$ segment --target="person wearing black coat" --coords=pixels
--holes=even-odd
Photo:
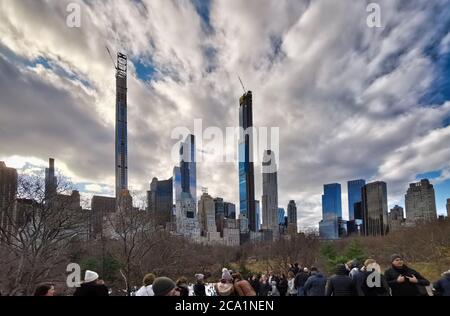
[[[391,256],[392,267],[385,272],[385,276],[388,284],[391,289],[392,296],[427,296],[425,287],[431,283],[421,275],[421,274],[405,265],[404,263],[403,256],[395,254]]]
[[[306,296],[325,296],[325,291],[327,280],[318,270],[317,268],[313,267],[311,269],[311,275],[306,282],[304,286],[304,289]]]
[[[304,286],[306,282],[310,276],[306,271],[307,270],[301,270],[296,276],[294,282],[294,286],[296,290],[297,288],[297,295],[300,296],[305,296]]]
[[[336,267],[336,274],[329,279],[326,285],[326,289],[325,294],[327,296],[357,296],[356,286],[354,281],[348,276],[347,267],[343,264],[338,264]]]
[[[442,278],[433,285],[434,289],[434,295],[437,296],[446,296],[446,297],[450,296],[450,270],[442,274]]]
[[[260,283],[258,278],[257,275],[253,275],[250,281],[250,283],[254,290],[257,296],[259,296],[260,287]]]
[[[282,274],[278,281],[276,286],[280,294],[280,296],[286,296],[286,295],[288,288],[288,282],[285,275],[283,274]]]
[[[195,277],[197,281],[193,288],[195,297],[196,296],[206,296],[206,289],[204,283],[204,277],[206,277],[202,274],[196,274]]]
[[[268,281],[267,277],[264,275],[263,275],[260,280],[259,283],[259,290],[258,295],[261,296],[268,296],[269,292],[273,291],[272,290],[272,286]]]
[[[364,268],[359,271],[361,282],[357,282],[358,295],[362,296],[390,296],[390,289],[385,277],[381,272],[381,269],[376,260],[372,259],[367,259],[364,264]]]

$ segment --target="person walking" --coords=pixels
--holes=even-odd
[[[388,284],[391,290],[393,296],[427,296],[426,290],[426,286],[430,285],[430,282],[426,279],[418,272],[410,268],[406,265],[402,256],[398,254],[391,255],[391,263],[392,265],[390,269],[386,270],[385,275]]]
[[[361,280],[361,282],[357,282],[357,286],[361,292],[360,296],[390,296],[390,289],[385,277],[381,272],[381,269],[376,260],[372,259],[367,259],[364,263],[364,268],[358,273],[361,275],[355,276]]]
[[[135,296],[154,296],[154,293],[152,287],[154,281],[156,277],[154,274],[150,273],[150,274],[145,275],[143,279],[143,286],[136,292]]]
[[[194,295],[197,296],[206,296],[206,290],[204,282],[204,275],[202,274],[196,274],[195,277],[197,282],[194,286]]]
[[[86,270],[84,280],[81,285],[81,286],[77,288],[73,296],[91,297],[102,296],[109,296],[108,288],[105,285],[104,281],[100,280],[98,275],[95,271]]]
[[[348,275],[348,271],[344,264],[338,264],[336,267],[335,275],[333,276],[327,281],[325,293],[326,296],[357,296],[357,293],[354,281]]]
[[[268,280],[266,275],[262,275],[260,279],[259,290],[259,296],[268,296],[272,289],[272,287]]]
[[[285,274],[281,274],[281,275],[277,283],[277,287],[278,291],[282,297],[286,296],[286,294],[288,290],[288,282],[286,278]]]
[[[295,287],[295,276],[293,271],[289,271],[288,276],[288,296],[297,296],[297,291]]]
[[[297,291],[297,296],[305,296],[304,286],[309,277],[309,272],[307,268],[303,268],[305,269],[301,269],[299,273],[296,275],[294,283],[295,288]]]
[[[450,296],[450,270],[448,271],[447,271],[442,274],[442,278],[433,284],[434,291],[434,295],[437,296]]]
[[[180,296],[186,297],[184,296],[189,296],[189,292],[188,281],[186,277],[181,277],[177,280],[176,284],[177,288],[176,289],[180,294]]]
[[[320,273],[316,267],[311,267],[311,276],[309,277],[304,285],[304,291],[307,297],[308,296],[325,296],[325,290],[327,282],[327,279]]]

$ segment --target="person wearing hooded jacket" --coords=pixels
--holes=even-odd
[[[304,289],[306,296],[325,296],[325,291],[327,280],[318,270],[316,267],[311,267],[311,275],[307,280],[304,286]]]
[[[442,274],[442,278],[433,284],[434,291],[434,295],[437,296],[450,296],[450,270]]]
[[[348,274],[347,267],[343,264],[338,264],[336,267],[336,274],[327,281],[325,295],[328,296],[357,296],[356,286],[355,283]]]
[[[95,271],[86,270],[85,275],[84,281],[82,282],[81,286],[77,288],[73,296],[91,297],[102,296],[110,296],[107,288],[102,280],[99,280],[99,276]]]
[[[194,286],[193,291],[194,289],[194,295],[197,296],[206,296],[206,290],[204,282],[204,275],[202,274],[196,274],[195,277],[197,281],[197,282]]]
[[[385,276],[392,293],[392,296],[422,296],[426,295],[424,287],[430,285],[430,282],[421,275],[421,274],[405,265],[404,260],[402,256],[397,254],[391,255],[391,261],[392,267],[385,272]]]

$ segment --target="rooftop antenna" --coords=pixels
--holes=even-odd
[[[238,77],[244,92],[245,95],[247,92],[243,83],[239,75]]]

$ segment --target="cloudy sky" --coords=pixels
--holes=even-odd
[[[129,57],[129,179],[131,189],[143,193],[153,177],[170,179],[175,162],[170,155],[177,141],[170,136],[175,127],[193,128],[195,119],[202,119],[203,127],[216,126],[222,129],[238,125],[238,100],[243,91],[236,76],[241,75],[247,89],[254,92],[254,122],[257,127],[280,127],[279,180],[279,204],[285,207],[291,198],[297,202],[301,227],[315,226],[320,219],[323,184],[337,182],[342,183],[344,215],[347,211],[346,181],[363,178],[369,181],[382,180],[388,183],[389,205],[404,205],[404,196],[409,182],[428,176],[436,187],[438,213],[445,213],[445,200],[450,195],[450,0],[379,0],[382,28],[368,28],[367,23],[367,1],[303,0],[173,0],[112,0],[106,1],[0,0],[0,159],[26,173],[45,167],[48,157],[54,157],[61,172],[70,177],[86,197],[95,194],[113,194],[115,94],[114,68],[105,48],[126,52]],[[238,181],[237,164],[207,161],[198,165],[198,185],[208,188],[210,194],[238,204]],[[67,5],[72,2],[81,4],[81,28],[67,27]],[[256,182],[257,200],[261,195],[261,177],[258,163]]]

